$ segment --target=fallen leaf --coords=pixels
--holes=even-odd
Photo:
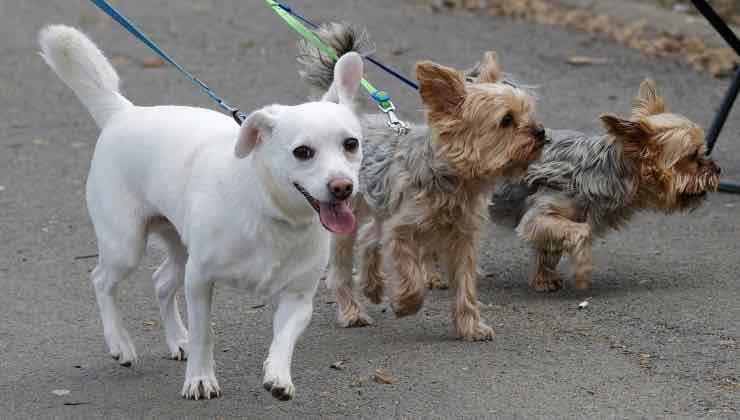
[[[641,368],[645,368],[646,369],[650,368],[649,364],[651,356],[650,354],[644,353],[640,353],[639,356],[639,364]]]
[[[608,61],[604,58],[596,58],[584,56],[572,56],[568,58],[567,63],[573,65],[599,65],[606,64]]]
[[[156,321],[150,320],[144,320],[143,323],[144,326],[151,327],[156,325]]]
[[[399,381],[391,374],[391,373],[384,369],[380,368],[375,370],[374,377],[374,382],[381,384],[393,384]]]
[[[70,394],[70,390],[64,389],[56,389],[50,392],[53,394],[59,396],[64,396]]]
[[[336,370],[342,370],[344,362],[340,360],[340,361],[335,362],[330,365],[330,368]]]
[[[579,304],[577,308],[579,309],[577,310],[582,310],[588,307],[589,305],[589,301],[587,300],[585,300],[580,303]]]
[[[117,55],[110,58],[110,62],[115,66],[121,66],[129,63],[129,58],[121,55]]]
[[[158,57],[150,59],[148,59],[143,61],[142,63],[142,67],[145,68],[157,68],[161,67],[165,65],[165,61],[162,59]]]

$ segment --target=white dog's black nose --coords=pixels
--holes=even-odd
[[[338,179],[330,182],[328,185],[329,190],[333,198],[337,200],[344,200],[350,197],[352,193],[353,189],[353,184],[351,180],[345,179]]]

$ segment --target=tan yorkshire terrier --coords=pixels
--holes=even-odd
[[[389,258],[389,273],[394,288],[391,301],[394,312],[399,317],[414,314],[420,310],[433,267],[433,254],[438,255],[449,276],[449,282],[456,290],[454,320],[458,336],[468,341],[492,339],[495,331],[481,320],[476,293],[477,272],[476,267],[477,247],[486,219],[487,200],[495,182],[500,179],[515,181],[524,175],[529,164],[539,157],[546,141],[546,131],[534,118],[534,99],[527,91],[503,80],[496,54],[488,51],[476,71],[476,80],[470,83],[460,71],[428,61],[418,62],[415,68],[428,125],[411,125],[409,134],[400,136],[386,124],[386,118],[383,114],[365,115],[363,119],[363,162],[360,174],[360,190],[354,205],[355,215],[366,223],[358,235],[359,282],[370,301],[377,304],[383,300],[385,279],[383,259],[385,253]],[[358,300],[353,279],[353,252],[357,237],[353,235],[335,236],[327,284],[336,291],[339,324],[349,327],[363,326],[372,322]],[[332,81],[334,63],[314,48],[304,45],[301,58],[304,79],[314,87],[326,90]],[[318,35],[341,55],[350,51],[364,52],[367,39],[343,24],[329,24],[318,31]]]
[[[540,160],[531,165],[524,183],[502,185],[495,190],[490,207],[492,219],[499,224],[514,220],[520,237],[531,244],[534,249],[534,275],[530,285],[537,291],[555,291],[564,287],[555,270],[563,253],[569,254],[577,289],[588,289],[592,267],[592,239],[625,226],[636,212],[643,210],[659,211],[667,214],[694,209],[703,202],[708,191],[716,190],[719,182],[720,168],[705,155],[704,133],[700,127],[685,117],[668,112],[652,81],[646,79],[641,85],[629,118],[624,119],[608,114],[600,116],[607,134],[595,137],[571,131],[551,131],[552,142],[545,149]]]

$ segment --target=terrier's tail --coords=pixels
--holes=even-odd
[[[349,24],[332,22],[321,26],[316,32],[319,38],[336,51],[338,57],[353,51],[363,56],[371,54],[375,48],[366,31],[353,28]],[[298,60],[302,68],[299,72],[304,81],[318,92],[326,92],[333,83],[335,61],[322,53],[315,47],[303,40],[299,46],[299,53]]]
[[[533,193],[535,189],[522,182],[520,183],[504,183],[497,186],[492,194],[488,209],[491,221],[498,225],[514,228],[518,225],[526,209],[526,198]]]
[[[111,116],[122,110],[134,105],[119,92],[119,77],[115,70],[97,46],[87,37],[75,28],[62,25],[51,25],[41,30],[39,36],[42,57],[53,70],[75,93],[88,110],[100,128],[104,126]]]

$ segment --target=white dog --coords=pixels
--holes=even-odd
[[[159,236],[166,244],[167,258],[153,275],[167,342],[173,359],[188,358],[182,396],[193,399],[218,397],[221,392],[214,373],[213,338],[210,313],[214,282],[227,282],[261,296],[275,298],[274,335],[264,367],[264,386],[277,398],[285,401],[295,395],[290,370],[295,343],[311,319],[313,298],[322,273],[328,263],[329,235],[317,222],[330,231],[341,234],[354,231],[356,223],[350,204],[361,161],[361,124],[350,106],[364,70],[359,54],[343,55],[336,67],[335,83],[320,101],[294,106],[272,105],[251,113],[240,128],[230,117],[206,109],[171,106],[137,107],[118,92],[118,75],[94,43],[77,30],[66,26],[51,26],[42,30],[39,37],[44,59],[81,100],[102,130],[95,149],[87,183],[87,206],[98,239],[99,260],[92,277],[109,352],[121,365],[130,366],[137,357],[133,343],[123,324],[116,301],[117,287],[139,264],[149,235]],[[184,282],[190,333],[184,328],[175,299],[175,292]]]

